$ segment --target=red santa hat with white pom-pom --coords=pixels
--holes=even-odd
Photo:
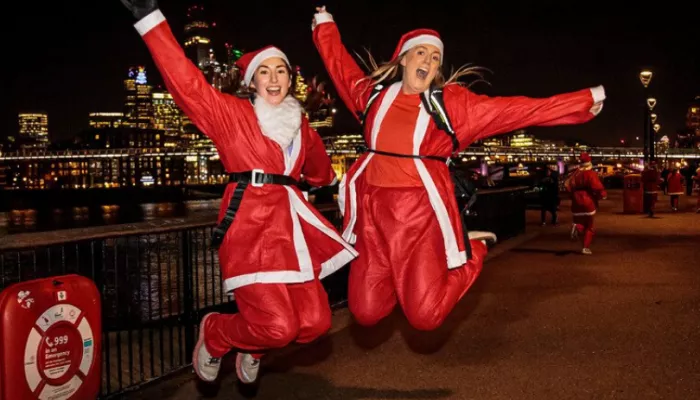
[[[392,60],[396,60],[400,55],[413,48],[420,45],[432,45],[438,48],[441,54],[440,62],[441,64],[444,57],[444,46],[439,34],[437,31],[429,29],[415,29],[403,35],[400,40],[392,57]]]
[[[247,53],[241,56],[235,63],[241,70],[243,77],[243,81],[246,86],[249,86],[252,80],[253,75],[262,62],[270,58],[278,57],[284,60],[288,67],[290,67],[290,63],[286,55],[279,49],[273,46],[267,46],[255,51]]]

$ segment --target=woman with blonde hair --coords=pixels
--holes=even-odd
[[[480,272],[487,249],[485,242],[496,238],[492,233],[470,232],[466,239],[447,162],[455,150],[460,151],[475,141],[528,126],[547,126],[584,123],[600,112],[605,95],[602,86],[540,99],[521,97],[490,97],[475,94],[455,81],[470,71],[461,69],[445,82],[440,72],[444,56],[443,43],[438,33],[428,29],[418,29],[403,35],[390,62],[378,67],[367,77],[344,47],[337,25],[323,7],[318,7],[312,23],[313,40],[341,99],[360,120],[366,119],[364,134],[369,150],[357,160],[344,177],[339,188],[339,203],[344,216],[343,237],[355,246],[360,255],[351,266],[349,281],[349,309],[361,325],[373,325],[388,315],[398,302],[411,325],[420,330],[432,330],[438,327],[473,283]]]

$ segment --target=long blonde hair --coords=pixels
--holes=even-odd
[[[364,48],[367,55],[367,62],[359,54],[355,53],[365,67],[370,72],[367,76],[358,81],[355,85],[368,81],[367,89],[383,82],[390,82],[395,81],[399,73],[403,74],[403,67],[401,63],[407,52],[403,53],[395,60],[378,65],[368,49]],[[466,76],[473,75],[479,77],[466,86],[470,86],[478,82],[483,82],[490,85],[484,78],[482,71],[492,72],[488,69],[483,67],[473,66],[466,64],[459,67],[456,71],[452,70],[448,79],[445,79],[441,69],[438,70],[433,82],[437,87],[441,88],[453,84],[464,85],[459,79]]]

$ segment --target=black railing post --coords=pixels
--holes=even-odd
[[[197,323],[196,312],[194,309],[194,301],[193,296],[194,292],[193,283],[193,278],[192,241],[191,230],[184,230],[181,235],[182,260],[183,292],[183,318],[186,362],[190,364],[194,345],[194,329]]]

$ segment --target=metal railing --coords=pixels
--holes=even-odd
[[[211,311],[230,313],[236,312],[235,302],[223,291],[217,252],[209,248],[212,227],[216,221],[216,215],[205,215],[140,223],[0,236],[0,290],[16,282],[75,273],[93,279],[101,294],[102,316],[102,367],[101,398],[109,398],[189,366],[201,316]],[[472,215],[467,221],[470,230],[493,230],[502,239],[522,233],[525,228],[524,187],[481,191]],[[322,281],[333,308],[344,306],[347,298],[347,281],[349,270],[346,266]],[[339,229],[341,220],[336,204],[316,206]]]

